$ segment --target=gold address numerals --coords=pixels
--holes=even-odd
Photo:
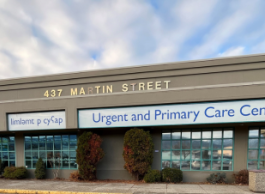
[[[63,90],[61,89],[56,89],[58,90],[53,89],[51,90],[46,90],[44,94],[45,97],[58,97],[56,96],[60,97],[62,93]]]

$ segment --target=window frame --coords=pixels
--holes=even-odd
[[[250,128],[249,126],[248,133],[247,156],[247,169],[250,170],[259,170],[260,168],[260,162],[265,162],[265,159],[260,159],[260,151],[263,150],[265,150],[265,148],[263,149],[261,147],[261,138],[262,140],[261,133],[261,129],[265,129],[265,127],[263,126],[251,126]],[[258,139],[258,147],[256,148],[249,148],[249,140],[251,139]],[[258,152],[257,160],[253,159],[249,159],[249,151],[252,150],[257,150]],[[256,161],[257,163],[257,169],[249,169],[249,161]],[[258,137],[250,137],[249,134],[249,132],[252,130],[258,130]],[[265,139],[265,135],[263,138]],[[261,169],[261,170],[265,170],[265,169]]]
[[[77,148],[78,136],[77,134],[73,134],[69,133],[71,134],[24,134],[24,160],[25,166],[27,166],[27,169],[34,169],[37,167],[33,167],[34,165],[32,164],[40,158],[40,152],[44,152],[46,153],[46,157],[47,158],[43,159],[45,163],[46,169],[56,169],[55,165],[54,164],[57,161],[53,161],[53,167],[48,167],[49,164],[48,163],[47,153],[50,152],[52,152],[54,156],[55,154],[55,152],[60,152],[61,156],[60,161],[61,162],[60,169],[69,170],[74,170],[78,169],[78,166],[76,162],[76,156],[75,159],[71,159],[70,156],[71,152],[75,152],[76,155],[76,149],[70,149],[71,142],[76,142],[76,146]],[[63,152],[68,152],[68,169],[67,167],[63,167],[63,163],[64,159],[63,158]],[[55,144],[54,146],[55,140],[55,136],[60,136],[60,142],[61,148],[58,150],[55,149]],[[32,137],[38,137],[38,142],[37,140],[38,145],[38,149],[37,150],[33,150],[32,147],[32,142],[33,144]],[[68,136],[68,149],[63,149],[63,136],[66,135]],[[40,151],[40,143],[43,143],[39,140],[41,136],[45,136],[45,149],[41,149]],[[30,137],[31,148],[28,150],[26,150],[26,137]],[[47,142],[52,142],[52,149],[47,149]],[[76,168],[72,168],[71,165],[71,161],[75,161],[76,165],[77,165]],[[71,141],[70,135],[75,135],[76,137],[76,141]],[[36,159],[33,158],[33,152],[37,152],[38,154],[38,158]],[[26,153],[31,153],[31,157],[30,159],[26,159]],[[51,136],[53,137],[53,141],[47,141],[47,137],[49,136]],[[30,161],[31,162],[31,166],[29,167],[28,167],[26,161]]]
[[[229,171],[233,171],[234,169],[234,154],[235,134],[234,127],[216,127],[212,128],[184,128],[166,129],[162,130],[161,137],[161,164],[160,168],[163,169],[163,161],[169,161],[170,163],[170,167],[172,167],[172,162],[177,161],[179,161],[179,168],[183,171],[225,171],[223,172]],[[220,159],[213,159],[213,151],[216,150],[220,150],[220,149],[216,148],[215,150],[213,147],[213,141],[215,140],[222,140],[221,148],[221,152],[222,152],[221,157]],[[223,142],[227,139],[232,139],[233,143],[232,144],[232,149],[224,149],[224,144]],[[224,159],[223,154],[223,150],[232,150],[232,159]],[[223,162],[226,161],[232,161],[231,170],[222,170],[223,168]],[[182,159],[182,150],[186,150],[190,151],[190,156],[189,160]],[[211,151],[211,158],[209,159],[204,159],[202,158],[203,152],[203,150],[207,150]],[[200,140],[200,149],[193,149],[192,146],[192,140]],[[202,148],[202,141],[204,140],[211,140],[211,144],[210,148]],[[182,141],[185,140],[189,140],[190,142],[190,148],[188,149],[182,149]],[[193,159],[192,156],[192,151],[195,150],[200,150],[200,158],[198,159]],[[180,158],[178,159],[172,159],[172,151],[176,151],[177,150],[181,151],[180,152]],[[189,170],[180,168],[183,161],[189,161],[190,165]],[[224,131],[228,130],[231,130],[233,135],[232,138],[224,138]],[[222,137],[220,138],[213,138],[213,131],[219,131],[221,130],[222,132]],[[215,161],[219,161],[221,162],[220,167],[221,170],[213,169],[213,162]],[[180,142],[180,148],[178,149],[173,149],[172,146],[172,142],[179,140]],[[192,163],[195,161],[200,161],[200,169],[192,169]],[[162,159],[163,151],[169,151],[170,153],[170,159]],[[177,131],[181,132],[181,137],[180,135],[179,139],[175,139],[172,137],[172,133],[174,132]],[[189,131],[190,133],[190,138],[188,139],[183,139],[182,136],[182,132],[186,132],[184,131]],[[203,169],[202,163],[205,161],[209,161],[210,163],[210,169]],[[211,138],[203,138],[203,133],[201,133],[205,131],[211,131]],[[170,149],[163,149],[163,141],[170,141]],[[192,132],[200,132],[200,138],[198,139],[193,139],[192,136]],[[170,133],[170,138],[168,139],[163,139],[163,133],[168,133],[166,132]]]
[[[10,166],[10,161],[14,161],[15,163],[15,167],[17,163],[16,160],[16,140],[15,135],[3,135],[5,136],[0,136],[0,156],[1,154],[0,158],[2,163],[5,161],[9,162],[8,163],[9,168]],[[2,138],[8,138],[8,150],[4,151],[3,150],[3,145],[2,147],[3,143]],[[14,139],[14,150],[12,151],[9,150],[10,138],[11,137],[15,138]],[[3,152],[7,152],[8,154],[8,158],[7,160],[3,160]],[[15,157],[14,159],[10,159],[10,153],[14,153],[14,157]]]

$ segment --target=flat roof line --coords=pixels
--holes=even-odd
[[[242,55],[238,56],[234,56],[220,57],[205,59],[200,59],[184,61],[168,62],[159,63],[149,64],[137,65],[133,66],[117,67],[102,69],[85,70],[73,72],[65,72],[61,73],[47,74],[36,76],[14,77],[16,78],[14,78],[0,79],[0,82],[16,80],[22,79],[35,78],[42,78],[52,76],[72,75],[76,74],[94,72],[100,72],[114,70],[118,70],[134,68],[140,68],[156,66],[163,65],[171,65],[176,64],[174,65],[190,63],[204,62],[220,60],[229,59],[234,59],[247,58],[252,57],[265,56],[265,52],[260,54]],[[74,78],[70,78],[68,79],[72,79]]]

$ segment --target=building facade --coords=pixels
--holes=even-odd
[[[7,166],[26,166],[30,173],[30,177],[34,177],[34,169],[38,158],[42,157],[47,166],[48,178],[52,178],[52,168],[61,167],[60,176],[67,179],[70,173],[77,170],[76,157],[76,148],[78,136],[83,131],[91,131],[101,136],[103,140],[102,147],[105,153],[104,157],[97,167],[97,178],[102,179],[133,179],[124,168],[123,151],[123,138],[126,131],[134,127],[150,131],[154,144],[154,157],[152,168],[160,170],[167,166],[183,170],[185,182],[204,181],[212,172],[226,172],[228,179],[232,180],[232,174],[242,169],[265,169],[265,55],[252,55],[247,56],[160,64],[156,65],[132,67],[73,73],[33,77],[4,80],[0,81],[0,130],[1,160]]]

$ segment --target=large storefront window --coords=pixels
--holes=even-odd
[[[234,137],[233,128],[219,128],[217,129],[199,129],[189,130],[185,129],[181,130],[173,130],[163,131],[162,136],[161,154],[162,160],[162,169],[166,167],[170,167],[190,171],[198,170],[209,171],[217,171],[221,170],[226,171],[233,171],[233,157]]]
[[[256,127],[254,128],[250,128],[249,132],[248,149],[248,168],[249,170],[256,169],[265,169],[265,127]]]
[[[40,135],[38,136],[25,136],[25,165],[29,168],[36,168],[36,163],[39,157],[45,162],[47,168],[58,168],[58,167],[66,169],[77,169],[76,159],[77,137],[77,135]]]
[[[6,137],[0,137],[0,158],[2,162],[2,163],[5,167],[8,166],[15,166],[16,157],[15,148],[15,137],[13,136],[10,136]]]

